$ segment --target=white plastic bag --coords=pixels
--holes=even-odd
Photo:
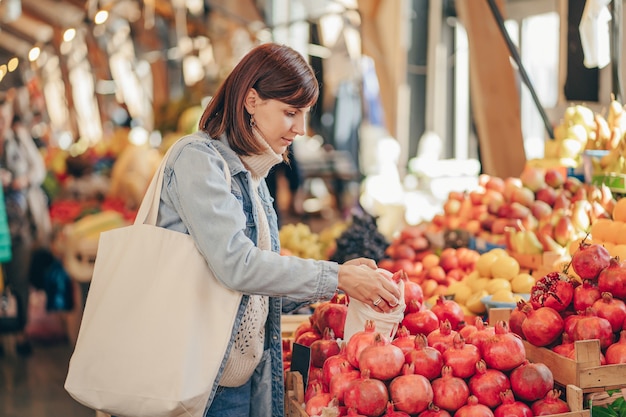
[[[401,280],[398,285],[400,290],[399,304],[393,310],[388,313],[379,312],[373,309],[370,305],[355,299],[351,298],[348,305],[348,310],[344,327],[344,340],[348,341],[354,333],[364,330],[366,321],[371,320],[375,322],[375,330],[380,333],[393,339],[398,328],[404,316],[404,311],[406,307],[404,296],[404,281]]]

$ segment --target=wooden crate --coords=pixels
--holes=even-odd
[[[304,401],[304,386],[302,376],[298,371],[291,371],[286,373],[285,400],[285,417],[309,417],[306,413],[303,407]],[[575,386],[571,385],[566,387],[566,400],[571,411],[566,413],[547,416],[544,417],[590,417],[590,410],[582,408],[583,400],[583,393],[581,389]]]
[[[304,401],[304,387],[302,375],[296,371],[290,371],[286,373],[285,390],[285,417],[308,417],[308,416],[303,407]]]

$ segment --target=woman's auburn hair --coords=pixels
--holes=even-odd
[[[262,100],[274,99],[297,108],[302,108],[314,105],[319,95],[319,86],[313,70],[301,54],[288,46],[271,43],[266,43],[255,47],[242,58],[220,86],[203,112],[199,122],[199,128],[215,140],[225,133],[231,148],[239,155],[261,154],[264,149],[255,137],[250,121],[250,115],[245,108],[245,100],[250,89],[254,88]]]

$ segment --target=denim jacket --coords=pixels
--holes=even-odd
[[[230,148],[225,137],[214,140],[204,133],[198,132],[180,140],[170,154],[166,165],[157,222],[158,226],[190,234],[218,280],[228,287],[243,293],[228,347],[206,408],[212,402],[250,294],[269,295],[269,311],[266,327],[266,349],[261,362],[254,373],[251,412],[256,416],[282,416],[284,412],[284,396],[280,321],[282,312],[288,303],[294,307],[302,303],[331,298],[337,288],[338,263],[303,259],[278,255],[279,245],[277,219],[272,204],[272,198],[264,181],[259,186],[258,193],[269,222],[272,252],[256,248],[258,219],[255,203],[250,185],[252,181],[251,175],[239,158]],[[224,159],[227,163],[231,178],[231,188],[226,186]],[[211,347],[207,345],[207,354],[211,355]]]

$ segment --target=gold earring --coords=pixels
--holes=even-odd
[[[249,123],[251,128],[255,127],[256,124],[254,120],[254,116],[252,115],[251,114]]]

